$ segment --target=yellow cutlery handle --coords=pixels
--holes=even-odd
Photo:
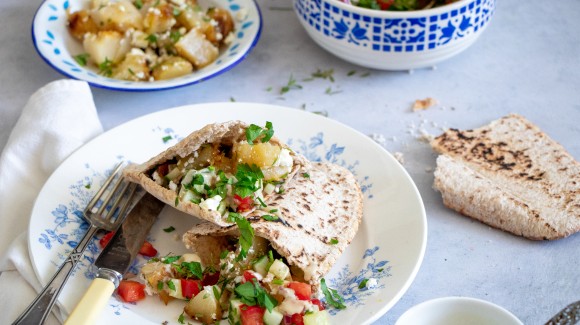
[[[104,308],[113,293],[115,289],[114,283],[109,280],[100,278],[95,278],[88,289],[63,325],[84,325],[95,324],[97,318]]]

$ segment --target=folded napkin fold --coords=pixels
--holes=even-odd
[[[47,179],[66,157],[86,142],[103,132],[88,83],[72,80],[60,80],[48,84],[33,94],[23,109],[19,118],[0,157],[0,253],[0,305],[4,311],[0,315],[0,324],[10,324],[24,309],[42,288],[35,274],[28,254],[27,233],[29,219],[35,199]],[[58,324],[56,318],[52,316],[46,324]]]

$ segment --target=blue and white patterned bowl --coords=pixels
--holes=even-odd
[[[487,26],[495,10],[495,0],[464,0],[448,5],[426,10],[400,12],[372,10],[358,7],[335,0],[294,0],[294,9],[300,21],[313,40],[329,52],[347,61],[365,67],[387,70],[404,70],[432,66],[461,52],[473,44]]]
[[[234,40],[219,56],[217,60],[209,65],[188,75],[169,80],[149,82],[138,82],[119,80],[108,78],[99,74],[97,68],[83,67],[74,60],[74,56],[83,53],[82,43],[71,36],[67,29],[67,11],[74,12],[88,6],[89,0],[45,0],[38,9],[33,20],[32,29],[32,37],[35,48],[42,58],[51,66],[59,72],[73,79],[85,80],[93,86],[109,89],[131,91],[147,91],[169,89],[194,84],[213,77],[229,70],[242,61],[257,43],[261,34],[262,22],[261,12],[254,0],[201,0],[197,2],[204,8],[215,6],[228,9],[232,14],[236,23]]]

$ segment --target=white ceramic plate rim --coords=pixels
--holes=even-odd
[[[246,58],[259,41],[262,29],[262,15],[260,9],[255,0],[242,0],[252,7],[245,8],[251,16],[256,21],[257,25],[250,28],[250,32],[244,35],[245,41],[240,43],[237,53],[230,59],[226,58],[223,64],[218,65],[214,62],[208,66],[189,75],[164,81],[146,82],[136,82],[122,81],[95,75],[95,73],[88,75],[76,75],[67,69],[71,67],[85,71],[85,67],[79,66],[71,56],[68,64],[54,61],[54,54],[43,44],[44,31],[46,23],[43,19],[51,16],[51,11],[58,13],[53,18],[49,18],[50,22],[64,24],[64,13],[53,4],[54,0],[44,0],[38,8],[34,16],[31,28],[31,35],[34,47],[39,55],[47,64],[60,73],[70,78],[87,81],[90,85],[105,89],[137,92],[165,90],[192,85],[217,76],[233,68]],[[62,36],[63,43],[70,42],[65,40],[73,37],[69,35],[51,35],[57,38]],[[56,26],[63,33],[67,32],[65,26]],[[57,0],[67,6],[71,0]],[[69,52],[67,46],[63,44],[62,46]],[[74,7],[81,7],[75,2]],[[220,53],[219,61],[224,54]],[[66,54],[61,52],[57,56]],[[240,28],[238,23],[236,28]],[[216,0],[207,0],[211,2]]]
[[[63,212],[62,202],[72,199],[68,192],[79,179],[89,180],[91,170],[101,173],[94,178],[102,181],[106,169],[111,167],[119,160],[144,161],[172,143],[158,145],[168,125],[179,131],[173,135],[179,134],[184,135],[209,123],[241,118],[249,123],[263,124],[267,120],[273,122],[278,136],[296,150],[301,151],[304,146],[309,150],[313,140],[320,145],[323,136],[332,143],[330,150],[339,164],[343,153],[347,163],[350,158],[357,157],[354,167],[361,186],[366,188],[363,221],[356,237],[327,277],[328,284],[341,279],[352,280],[344,274],[351,272],[350,267],[354,266],[354,282],[345,287],[348,308],[336,314],[340,319],[358,323],[370,323],[379,318],[396,303],[406,291],[416,276],[423,259],[426,243],[427,225],[424,207],[418,190],[402,166],[385,150],[366,136],[353,129],[330,119],[301,110],[263,104],[243,103],[216,103],[185,106],[146,115],[117,127],[96,138],[75,152],[56,170],[43,187],[33,208],[29,230],[29,249],[34,268],[41,283],[46,283],[69,250],[62,244],[46,251],[46,228],[54,226],[56,214]],[[156,299],[147,299],[135,305],[123,304],[113,297],[103,314],[102,323],[121,319],[125,321],[157,322],[137,314],[142,306],[157,308],[162,304]],[[62,292],[59,303],[69,312],[90,282],[84,275],[92,270],[85,264],[78,269]],[[358,286],[362,276],[368,276],[371,265],[373,275],[379,274],[379,288],[371,290],[352,289]],[[166,208],[160,219],[180,216],[178,211]],[[79,226],[72,225],[67,231],[71,239],[73,231],[79,231]],[[98,186],[96,184],[84,194],[90,198]],[[162,245],[168,242],[153,235]],[[310,155],[318,152],[312,151],[304,153]],[[147,144],[135,143],[136,139]],[[161,249],[160,254],[168,253]],[[93,252],[92,258],[99,252]]]

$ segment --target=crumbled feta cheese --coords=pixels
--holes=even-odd
[[[378,282],[376,278],[369,278],[366,284],[367,289],[373,289],[377,287],[378,286]]]
[[[202,201],[199,205],[202,209],[205,209],[209,211],[217,211],[217,209],[222,199],[221,196],[217,195],[215,196]]]
[[[279,155],[273,166],[293,167],[293,159],[290,154],[289,150],[285,148],[281,149],[281,150]]]

